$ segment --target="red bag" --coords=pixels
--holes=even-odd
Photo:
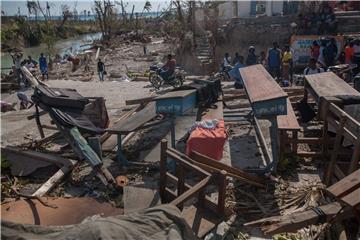
[[[218,126],[214,129],[206,129],[199,127],[192,131],[186,145],[186,154],[189,155],[193,151],[195,151],[216,160],[221,160],[223,155],[223,148],[225,143],[227,139],[227,133],[225,127],[224,120],[219,120]]]

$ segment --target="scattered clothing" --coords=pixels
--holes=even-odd
[[[215,129],[217,126],[219,122],[219,120],[215,119],[207,119],[209,120],[204,120],[195,122],[190,129],[189,132],[190,133],[196,129],[198,127],[205,129]]]

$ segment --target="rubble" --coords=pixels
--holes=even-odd
[[[303,78],[304,86],[281,87],[261,64],[240,68],[244,89],[234,89],[232,80],[220,82],[219,74],[186,76],[183,87],[153,89],[149,81],[149,65],[162,62],[164,54],[174,51],[176,42],[162,38],[135,32],[120,33],[110,41],[96,42],[86,53],[71,57],[72,61],[57,62],[51,71],[49,81],[41,82],[23,66],[22,71],[32,86],[24,91],[34,102],[34,107],[3,114],[2,153],[1,159],[2,175],[2,236],[39,236],[37,231],[65,236],[69,233],[79,234],[76,229],[92,230],[83,236],[132,236],[156,239],[168,239],[173,236],[182,239],[270,239],[300,239],[324,236],[335,226],[342,225],[343,218],[351,222],[359,213],[359,173],[360,125],[357,113],[349,111],[349,95],[357,99],[360,93],[332,72],[309,75]],[[209,33],[200,33],[200,44],[206,45],[204,68],[212,65],[214,58],[209,52],[212,45],[206,37]],[[7,91],[5,98],[15,103],[14,76],[7,75],[2,83]],[[107,74],[105,82],[99,82],[96,73],[96,61],[99,57],[105,62]],[[303,109],[304,105],[314,113],[305,121]],[[232,21],[227,27],[247,24],[251,19],[241,22]],[[89,64],[82,61],[86,54],[91,58]],[[93,70],[85,71],[86,63]],[[245,29],[257,28],[255,23]],[[192,135],[193,130],[197,130],[198,135]],[[148,53],[143,52],[145,45]],[[202,54],[194,53],[197,58]]]

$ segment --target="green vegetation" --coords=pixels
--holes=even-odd
[[[15,17],[1,23],[1,37],[2,47],[3,51],[8,49],[26,47],[39,45],[40,43],[44,43],[48,45],[52,45],[56,40],[60,39],[64,39],[78,35],[88,33],[98,32],[99,30],[96,24],[92,22],[68,21],[64,24],[61,25],[62,21],[57,20],[39,21],[28,21],[24,18],[20,17]]]

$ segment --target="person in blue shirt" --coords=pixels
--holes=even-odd
[[[243,56],[239,56],[237,61],[234,66],[229,72],[230,79],[235,81],[235,88],[243,88],[243,81],[241,76],[240,73],[239,69],[247,66],[244,63],[244,58]]]
[[[48,70],[46,56],[45,58],[43,53],[41,53],[40,56],[39,61],[39,65],[42,76],[42,79],[44,82],[45,78],[45,74],[46,76],[48,81]]]
[[[278,47],[278,45],[275,41],[273,44],[273,48],[268,51],[268,65],[270,74],[275,78],[275,77],[279,80],[281,77],[281,73],[280,69],[281,65],[281,51]]]

